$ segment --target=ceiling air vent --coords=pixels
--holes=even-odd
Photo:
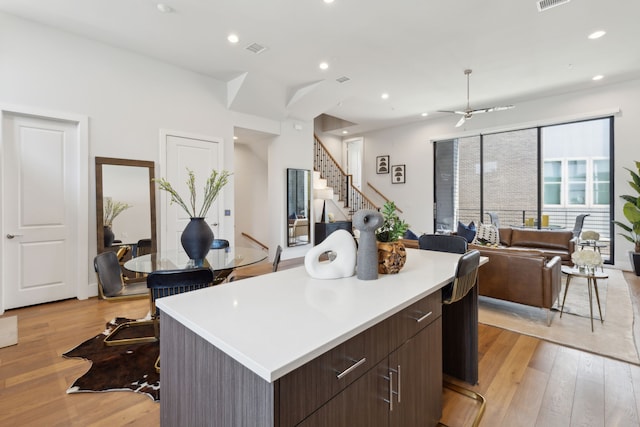
[[[267,50],[267,48],[257,43],[253,43],[246,47],[246,51],[247,50],[256,54],[259,54]]]
[[[338,78],[335,80],[339,83],[344,83],[350,80],[351,79],[345,76],[342,76]]]
[[[556,6],[557,6],[568,3],[571,0],[538,0],[537,5],[539,12],[545,11]]]

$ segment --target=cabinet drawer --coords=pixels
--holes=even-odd
[[[389,353],[388,341],[390,320],[385,320],[339,345],[313,360],[279,379],[280,415],[280,426],[292,426],[297,424],[324,404],[346,387],[364,374]]]
[[[416,302],[395,315],[391,319],[391,344],[393,349],[398,347],[425,327],[441,316],[442,312],[441,291],[437,291],[432,294]]]

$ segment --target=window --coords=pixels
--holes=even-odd
[[[610,163],[609,159],[598,159],[593,160],[592,177],[593,205],[603,205],[605,206],[610,204]]]
[[[460,138],[435,143],[435,230],[454,229],[457,222],[489,222],[488,211],[498,214],[501,226],[528,227],[571,230],[580,214],[588,214],[583,229],[599,232],[602,242],[610,242],[614,231],[611,213],[612,205],[611,155],[613,144],[613,117]],[[613,247],[606,247],[601,250],[606,261],[613,258]]]
[[[587,205],[586,196],[586,161],[582,160],[569,160],[567,163],[567,179],[568,187],[567,191],[568,195],[567,200],[568,205]]]
[[[544,162],[544,184],[543,182],[544,205],[562,205],[562,160],[548,160]]]
[[[573,160],[554,160],[544,160],[543,177],[543,198],[544,206],[550,207],[557,206],[608,206],[610,202],[610,171],[609,159]]]

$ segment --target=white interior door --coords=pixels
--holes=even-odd
[[[74,297],[77,289],[78,249],[75,243],[77,218],[78,194],[79,147],[77,123],[44,118],[4,113],[3,118],[3,202],[2,207],[3,229],[2,267],[4,298],[4,308],[8,309]]]
[[[353,182],[353,186],[362,191],[362,175],[361,171],[362,169],[363,147],[363,138],[357,138],[345,141],[347,152],[347,173],[352,175]]]
[[[194,138],[169,134],[165,136],[166,146],[165,177],[188,204],[189,191],[186,184],[188,176],[187,168],[195,173],[197,194],[196,211],[202,206],[203,194],[206,181],[213,169],[220,171],[222,167],[222,141]],[[163,194],[163,209],[166,227],[165,234],[161,240],[164,249],[172,249],[183,250],[179,238],[190,219],[183,209],[175,204],[169,205],[170,199]],[[223,190],[209,210],[206,220],[217,239],[223,231],[220,223],[221,211],[221,199]]]

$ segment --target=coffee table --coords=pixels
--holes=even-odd
[[[594,289],[601,321],[602,324],[604,320],[602,315],[597,284],[597,279],[607,279],[608,275],[603,272],[599,272],[595,271],[591,272],[587,271],[581,271],[576,267],[562,266],[562,273],[566,275],[567,277],[563,300],[562,301],[560,317],[562,317],[564,307],[568,289],[572,278],[577,277],[586,278],[587,280],[591,321],[591,325],[592,333],[594,330],[593,321],[592,293]]]

